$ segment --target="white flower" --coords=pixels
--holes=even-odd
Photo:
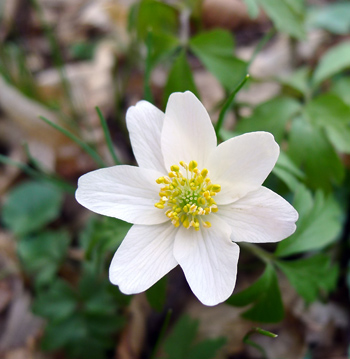
[[[279,155],[279,147],[270,133],[262,132],[248,133],[231,139],[217,146],[216,135],[208,114],[199,100],[190,92],[172,94],[169,99],[165,114],[148,102],[141,101],[127,111],[126,119],[134,154],[140,167],[123,165],[100,169],[86,174],[79,179],[76,198],[79,203],[96,213],[117,218],[134,224],[115,254],[110,267],[109,276],[112,283],[118,285],[124,294],[133,294],[145,291],[176,266],[180,265],[193,292],[204,305],[215,305],[226,300],[232,293],[235,286],[239,248],[235,242],[243,241],[256,243],[280,241],[293,233],[298,215],[294,208],[280,196],[261,185],[273,168]]]

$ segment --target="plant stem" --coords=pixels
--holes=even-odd
[[[273,254],[268,252],[256,245],[252,243],[244,242],[240,242],[239,245],[252,253],[266,263],[269,264],[274,261],[274,256]]]
[[[227,112],[230,108],[232,105],[236,95],[246,83],[250,76],[249,74],[246,74],[244,78],[232,92],[227,100],[224,104],[220,112],[218,121],[215,127],[215,131],[217,136],[219,136],[219,133],[222,126]]]

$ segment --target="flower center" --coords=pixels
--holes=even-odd
[[[187,229],[191,227],[199,231],[201,223],[206,228],[211,227],[211,222],[203,220],[204,216],[214,212],[218,212],[218,208],[213,198],[221,190],[221,186],[217,184],[212,184],[208,174],[208,170],[204,168],[201,172],[197,167],[197,161],[191,161],[188,165],[181,160],[180,164],[186,172],[186,177],[180,171],[180,167],[176,165],[171,166],[168,176],[161,177],[156,180],[157,183],[164,185],[159,192],[160,200],[154,206],[162,210],[166,207],[170,207],[165,213],[167,217],[171,219],[173,226],[178,227],[181,223]]]

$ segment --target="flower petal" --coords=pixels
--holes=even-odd
[[[90,172],[80,177],[78,183],[78,188],[76,192],[76,198],[79,203],[90,210],[100,214],[121,219],[128,222],[138,224],[147,224],[149,225],[162,223],[169,220],[165,214],[165,210],[158,209],[154,206],[159,200],[159,185],[154,181],[162,175],[162,174],[153,170],[130,166],[122,165],[105,168]]]
[[[164,113],[147,101],[139,101],[136,105],[129,108],[126,114],[126,121],[134,154],[138,164],[141,167],[152,169],[162,172],[164,175],[165,170],[163,156],[161,150],[161,134],[164,118]]]
[[[193,93],[188,91],[184,93],[173,93],[170,97],[166,109],[162,133],[161,144],[166,168],[169,170],[171,165],[178,164],[180,160],[188,163],[192,160],[197,161],[199,168],[203,168],[205,161],[209,155],[216,147],[216,137],[214,129],[209,116],[206,110],[202,104]]]
[[[230,225],[232,229],[231,239],[236,242],[243,241],[256,243],[273,242],[280,241],[294,233],[296,227],[295,223],[298,218],[298,213],[285,199],[265,187],[249,193],[244,197],[237,201],[231,204],[219,207],[218,215]]]
[[[251,191],[259,188],[273,168],[279,155],[279,147],[270,133],[266,132],[253,132],[238,136],[233,138],[219,145],[210,157],[207,166],[211,180],[216,183],[221,185],[221,191],[215,198],[216,204],[226,204],[231,203],[242,197]]]
[[[150,226],[134,225],[130,230],[115,254],[112,260],[109,271],[109,276],[110,280],[113,284],[118,285],[121,291],[126,294],[134,294],[142,292],[146,290],[154,284],[178,264],[173,255],[173,248],[175,236],[177,230],[170,222],[162,224]]]
[[[182,225],[176,235],[174,249],[174,256],[183,270],[186,278],[193,292],[203,304],[212,306],[225,301],[232,293],[235,285],[239,252],[239,246],[231,242],[230,238],[231,230],[227,224],[214,215],[210,215],[211,228],[202,228],[197,232],[193,228],[185,229]]]

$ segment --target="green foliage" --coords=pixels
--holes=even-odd
[[[305,113],[311,123],[323,128],[329,140],[336,149],[341,152],[350,153],[350,107],[340,98],[335,95],[329,94],[325,94],[315,98],[305,106]]]
[[[32,181],[28,181],[19,185],[10,191],[3,207],[3,223],[18,236],[22,236],[33,232],[39,230],[57,218],[60,212],[63,196],[62,191],[46,182]]]
[[[45,318],[48,320],[42,341],[42,346],[44,350],[51,351],[64,348],[71,358],[94,359],[105,358],[105,351],[113,347],[112,334],[116,332],[123,324],[123,320],[118,312],[114,295],[109,291],[110,285],[105,281],[99,280],[93,273],[86,270],[76,290],[63,281],[58,279],[46,290],[40,291],[33,305],[33,309],[36,314]]]
[[[247,7],[249,15],[252,18],[256,18],[258,16],[259,12],[259,7],[257,1],[258,0],[244,0],[245,3]]]
[[[350,77],[341,77],[341,78],[334,82],[331,91],[332,94],[334,94],[340,98],[349,106],[350,106]]]
[[[139,38],[144,40],[147,36],[148,32],[151,31],[155,34],[165,33],[170,34],[175,34],[178,27],[178,18],[177,11],[171,6],[163,2],[155,0],[143,0],[135,6],[130,20],[129,29],[135,29]]]
[[[287,97],[277,97],[259,105],[255,108],[253,113],[250,117],[239,121],[236,127],[236,131],[239,133],[243,133],[255,131],[267,131],[273,134],[277,142],[281,142],[285,134],[287,122],[300,111],[300,104],[294,99]]]
[[[176,92],[183,92],[187,90],[191,91],[199,98],[198,91],[195,84],[190,66],[187,60],[185,50],[181,50],[176,59],[170,71],[164,91],[164,103],[166,103],[171,93]]]
[[[282,321],[284,315],[284,311],[276,273],[274,267],[270,264],[268,264],[262,276],[252,285],[246,289],[238,293],[231,296],[226,302],[228,304],[241,307],[251,304],[253,305],[241,316],[247,319],[254,321],[270,323]]]
[[[338,267],[335,265],[331,265],[331,261],[329,257],[323,254],[318,254],[308,258],[291,261],[290,262],[284,261],[278,261],[277,264],[284,273],[299,295],[303,297],[307,303],[314,302],[318,297],[321,290],[327,294],[335,288],[336,283],[338,276]]]
[[[115,252],[131,227],[131,224],[112,217],[95,216],[90,219],[80,236],[80,245],[85,251],[85,256],[88,261],[93,260],[99,261],[106,252],[112,251]]]
[[[279,80],[283,85],[292,89],[298,93],[306,97],[309,95],[310,89],[309,78],[310,74],[310,70],[306,67],[301,67],[288,76],[280,79]]]
[[[57,231],[48,231],[35,235],[25,237],[20,239],[17,249],[20,258],[26,271],[30,274],[35,276],[35,280],[38,285],[44,285],[50,283],[54,278],[60,266],[65,258],[70,240],[68,233],[62,230]]]
[[[313,78],[313,84],[315,87],[321,84],[325,80],[350,67],[350,42],[344,42],[340,44],[329,49],[321,59],[314,73]]]
[[[304,0],[255,0],[264,10],[271,19],[278,30],[300,40],[305,39],[306,35],[304,24],[304,13],[305,15]]]
[[[289,138],[289,145],[287,153],[289,156],[298,167],[303,169],[307,177],[306,183],[311,187],[316,189],[321,188],[329,192],[332,190],[332,183],[340,184],[344,177],[344,168],[339,157],[329,141],[323,129],[313,125],[304,118],[300,117],[293,121]]]
[[[227,90],[232,91],[238,84],[246,74],[247,64],[233,55],[234,51],[234,41],[231,34],[227,31],[222,29],[217,29],[200,33],[191,38],[189,42],[189,45],[194,54],[200,59],[203,64],[220,82]]]
[[[299,186],[301,182],[305,178],[305,174],[298,168],[288,156],[285,152],[281,151],[279,157],[275,166],[272,171],[272,172],[286,184],[290,190],[295,191]]]
[[[171,34],[163,33],[152,33],[152,42],[150,58],[151,68],[152,68],[164,59],[171,56],[176,50],[180,46],[180,42],[178,38]]]
[[[307,22],[308,26],[312,28],[321,28],[326,30],[334,34],[344,35],[350,33],[350,3],[346,1],[339,1],[341,2],[332,3],[319,7],[312,8],[309,12]]]
[[[163,346],[166,353],[166,359],[211,359],[215,358],[216,353],[226,342],[226,338],[207,339],[198,343],[194,343],[198,329],[199,322],[187,316],[182,316],[178,321],[170,334],[165,341]]]
[[[338,237],[342,228],[341,217],[341,209],[339,205],[332,195],[325,196],[322,191],[318,190],[313,198],[311,194],[304,186],[300,186],[296,192],[293,204],[299,214],[299,219],[297,223],[297,229],[295,233],[286,239],[279,243],[275,255],[282,257],[303,252],[321,249],[334,242]]]

